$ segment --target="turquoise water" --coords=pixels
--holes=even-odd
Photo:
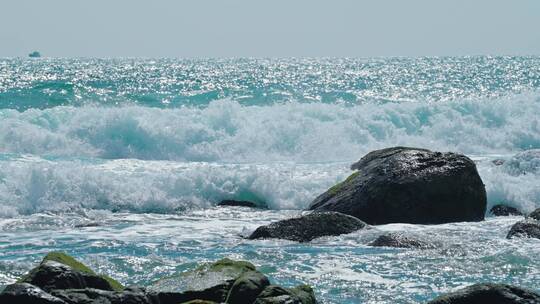
[[[126,284],[145,284],[160,277],[195,267],[199,263],[225,257],[251,260],[277,283],[289,286],[301,282],[312,284],[322,303],[420,303],[446,291],[479,281],[507,282],[539,290],[540,276],[540,241],[504,238],[510,226],[520,218],[490,218],[480,223],[458,223],[432,226],[393,224],[338,237],[322,238],[305,245],[286,241],[249,241],[241,238],[259,225],[299,214],[313,198],[349,175],[349,165],[371,150],[396,145],[418,146],[438,150],[463,152],[475,160],[487,190],[489,207],[501,201],[529,212],[540,205],[540,57],[449,57],[441,58],[335,59],[225,59],[203,60],[147,59],[0,59],[0,287],[13,282],[50,250],[64,250]],[[365,245],[383,231],[405,230],[440,243],[439,250],[374,249]],[[270,211],[214,207],[221,199],[245,199],[268,203]],[[490,161],[501,158],[508,161],[500,167]]]

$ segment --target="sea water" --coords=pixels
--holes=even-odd
[[[540,115],[540,57],[478,57],[429,58],[221,59],[0,59],[0,288],[15,281],[51,250],[66,252],[127,285],[145,285],[163,277],[224,257],[251,261],[274,282],[289,287],[303,282],[312,285],[321,303],[422,303],[440,294],[478,282],[508,283],[540,291],[540,241],[535,239],[505,239],[507,231],[520,217],[487,217],[484,222],[435,225],[390,224],[337,237],[325,237],[303,244],[280,240],[247,240],[242,238],[261,225],[300,214],[316,196],[352,173],[348,166],[373,149],[402,145],[463,153],[474,159],[487,190],[488,208],[502,202],[528,213],[540,206],[540,149]],[[381,233],[398,230],[438,243],[437,250],[374,248],[366,245]],[[248,200],[269,205],[269,210],[215,206],[222,199]],[[502,166],[492,163],[498,158],[505,161]]]

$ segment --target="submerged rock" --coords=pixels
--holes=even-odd
[[[224,200],[219,203],[218,202],[218,206],[234,206],[241,207],[260,208],[267,208],[266,204],[264,204],[260,205],[254,202],[248,201],[228,200]]]
[[[507,235],[508,239],[515,237],[537,238],[540,239],[540,221],[532,219],[528,219],[516,223],[513,225]]]
[[[494,206],[490,209],[490,214],[494,215],[495,216],[509,216],[518,215],[522,215],[524,214],[517,209],[513,207],[508,206],[501,204],[499,204]]]
[[[47,291],[54,289],[69,289],[94,288],[104,290],[120,290],[123,288],[121,284],[109,277],[97,274],[83,264],[66,254],[58,252],[52,252],[47,255],[37,267],[32,270],[25,276],[19,280],[19,282],[32,284],[41,288]]]
[[[259,227],[248,237],[249,239],[272,238],[278,238],[301,242],[307,242],[319,237],[326,236],[333,236],[350,233],[366,227],[366,223],[354,217],[336,212],[315,212],[300,217],[283,220]]]
[[[528,215],[529,218],[534,219],[540,221],[540,208],[539,208],[535,210]]]
[[[97,227],[102,226],[99,223],[95,222],[88,222],[90,223],[85,223],[77,224],[73,227],[76,228],[80,228],[93,227]]]
[[[425,149],[395,147],[370,152],[350,167],[354,170],[358,170],[343,182],[331,188],[316,198],[308,209],[319,211],[335,211],[354,216],[370,224],[403,223],[435,224],[451,222],[483,220],[486,209],[486,191],[473,161],[466,156],[454,153],[433,152]]]
[[[440,296],[427,303],[430,304],[478,304],[482,303],[491,304],[536,304],[540,303],[540,295],[530,290],[505,284],[482,283],[470,286],[457,291]]]
[[[411,248],[426,249],[431,249],[436,247],[435,245],[424,241],[407,236],[401,233],[389,233],[380,236],[368,245],[370,246],[379,247]]]

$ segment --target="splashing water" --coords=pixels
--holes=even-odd
[[[458,151],[475,160],[488,194],[488,208],[501,202],[527,212],[540,207],[540,92],[540,57],[450,57],[444,58],[336,59],[224,59],[220,60],[60,59],[33,60],[0,59],[0,246],[0,287],[13,282],[50,250],[64,250],[126,284],[144,284],[179,271],[193,269],[199,263],[225,257],[250,260],[277,283],[289,286],[303,282],[312,284],[322,303],[421,303],[441,293],[475,282],[505,282],[538,290],[540,242],[533,239],[505,239],[506,232],[519,217],[491,218],[479,223],[457,223],[433,226],[393,224],[338,237],[322,238],[304,245],[285,241],[247,241],[240,237],[262,224],[299,214],[312,199],[350,174],[349,165],[371,150],[397,145],[416,146],[442,151]],[[437,250],[374,249],[366,245],[383,231],[404,231],[441,243]],[[242,208],[221,208],[214,205],[224,199],[249,200],[268,203],[269,210],[259,211]],[[500,166],[492,160],[505,160]]]

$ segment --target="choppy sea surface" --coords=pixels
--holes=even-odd
[[[540,102],[540,57],[445,57],[441,58],[299,59],[0,59],[0,288],[13,282],[51,250],[66,251],[97,270],[118,279],[126,285],[144,285],[162,277],[223,257],[250,260],[275,282],[287,286],[302,283],[312,284],[321,303],[422,303],[442,293],[477,282],[510,283],[540,291],[540,239],[505,239],[507,231],[520,217],[487,217],[485,222],[436,225],[392,224],[337,237],[325,237],[306,244],[277,240],[246,240],[242,237],[263,224],[300,214],[318,194],[350,175],[349,165],[371,150],[397,145],[417,146],[442,151],[460,151],[475,160],[488,193],[488,208],[502,201],[527,213],[540,206]],[[384,231],[403,231],[439,243],[437,250],[373,248],[366,245]],[[249,200],[268,203],[269,210],[215,207],[223,199]],[[505,159],[504,165],[494,165],[494,159]]]

